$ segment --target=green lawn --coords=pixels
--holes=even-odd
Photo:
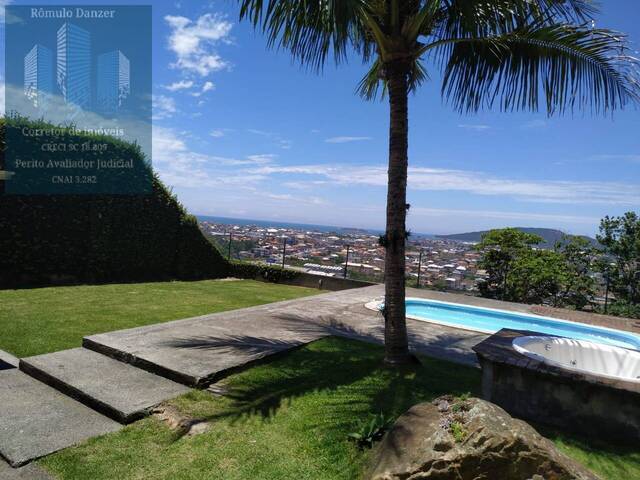
[[[249,281],[219,281],[212,280],[193,282],[169,282],[63,287],[15,290],[0,290],[0,348],[20,357],[35,355],[80,346],[82,337],[87,335],[151,324],[317,294],[319,290]]]
[[[592,439],[587,440],[573,437],[541,427],[540,432],[553,441],[562,452],[575,459],[607,480],[625,480],[640,479],[640,447],[636,445],[613,445],[605,442]]]
[[[191,437],[180,436],[155,418],[147,418],[117,432],[55,454],[40,461],[41,465],[62,479],[92,479],[199,480],[204,478],[284,480],[311,480],[358,479],[361,475],[370,451],[361,451],[346,437],[374,413],[381,412],[396,417],[417,402],[430,400],[441,394],[478,393],[481,373],[475,369],[425,358],[422,366],[412,366],[400,371],[383,368],[381,347],[339,338],[327,338],[313,343],[284,357],[229,377],[226,382],[230,392],[229,397],[215,397],[204,391],[194,391],[171,402],[183,413],[212,422],[211,429],[203,434]],[[593,450],[574,439],[562,438],[555,441],[565,451],[610,480],[640,478],[640,454],[613,449]]]

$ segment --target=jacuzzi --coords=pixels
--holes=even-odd
[[[582,340],[544,336],[526,336],[515,338],[512,343],[515,351],[535,360],[562,368],[583,372],[597,376],[636,382],[640,382],[640,352],[628,349],[600,344]]]
[[[502,329],[473,347],[482,369],[482,396],[487,400],[497,404],[516,417],[558,427],[563,430],[610,439],[615,442],[625,441],[640,442],[640,351],[582,340],[555,336],[529,331]]]

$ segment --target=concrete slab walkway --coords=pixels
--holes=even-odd
[[[55,480],[49,474],[34,464],[30,464],[18,468],[14,468],[1,459],[0,460],[0,480]]]
[[[364,307],[365,303],[384,294],[382,285],[326,294],[154,325],[90,336],[84,339],[82,346],[190,386],[203,387],[239,369],[277,353],[283,352],[329,335],[339,335],[367,341],[381,343],[384,337],[383,319],[380,315]],[[421,322],[409,321],[410,344],[414,351],[471,365],[477,364],[471,347],[482,340],[486,335]]]
[[[328,335],[327,330],[308,323],[292,321],[265,314],[264,308],[257,307],[150,326],[86,337],[83,342],[84,347],[104,354],[146,370],[192,387],[203,387],[236,370],[278,353],[287,351]]]
[[[81,442],[89,438],[118,430],[122,426],[76,401],[16,369],[0,371],[0,454],[15,468],[32,460]]]
[[[121,423],[129,423],[147,415],[153,407],[164,401],[186,393],[191,389],[185,386],[84,348],[78,348],[43,355],[25,358],[20,361],[20,370],[51,386],[75,399]]]

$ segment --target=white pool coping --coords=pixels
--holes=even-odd
[[[556,322],[562,324],[573,326],[580,326],[597,330],[623,335],[629,335],[640,341],[640,335],[630,332],[607,327],[551,317],[517,311],[471,305],[459,303],[415,297],[406,297],[405,302],[410,301],[414,301],[461,307],[477,310],[514,315],[518,315],[531,318]],[[475,328],[470,328],[469,326],[422,317],[418,317],[414,315],[405,316],[410,319],[468,331],[486,334],[493,334],[500,330],[487,330]],[[380,311],[380,307],[384,302],[384,297],[378,297],[373,300],[365,304],[366,308],[371,310]]]

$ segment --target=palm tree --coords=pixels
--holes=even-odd
[[[627,54],[626,39],[622,34],[595,27],[592,20],[596,10],[591,0],[238,0],[241,6],[240,15],[266,34],[269,46],[289,50],[296,60],[319,71],[330,58],[339,63],[346,61],[349,53],[356,52],[371,67],[357,89],[366,100],[388,94],[390,114],[388,183],[386,231],[380,242],[386,247],[385,270],[385,362],[399,365],[410,360],[405,317],[405,269],[406,215],[409,208],[406,198],[408,158],[408,95],[427,80],[427,65],[442,71],[442,95],[458,112],[469,113],[496,106],[504,111],[527,110],[537,111],[541,102],[549,115],[584,108],[597,114],[612,111],[640,100],[640,88],[636,76],[638,62]]]

